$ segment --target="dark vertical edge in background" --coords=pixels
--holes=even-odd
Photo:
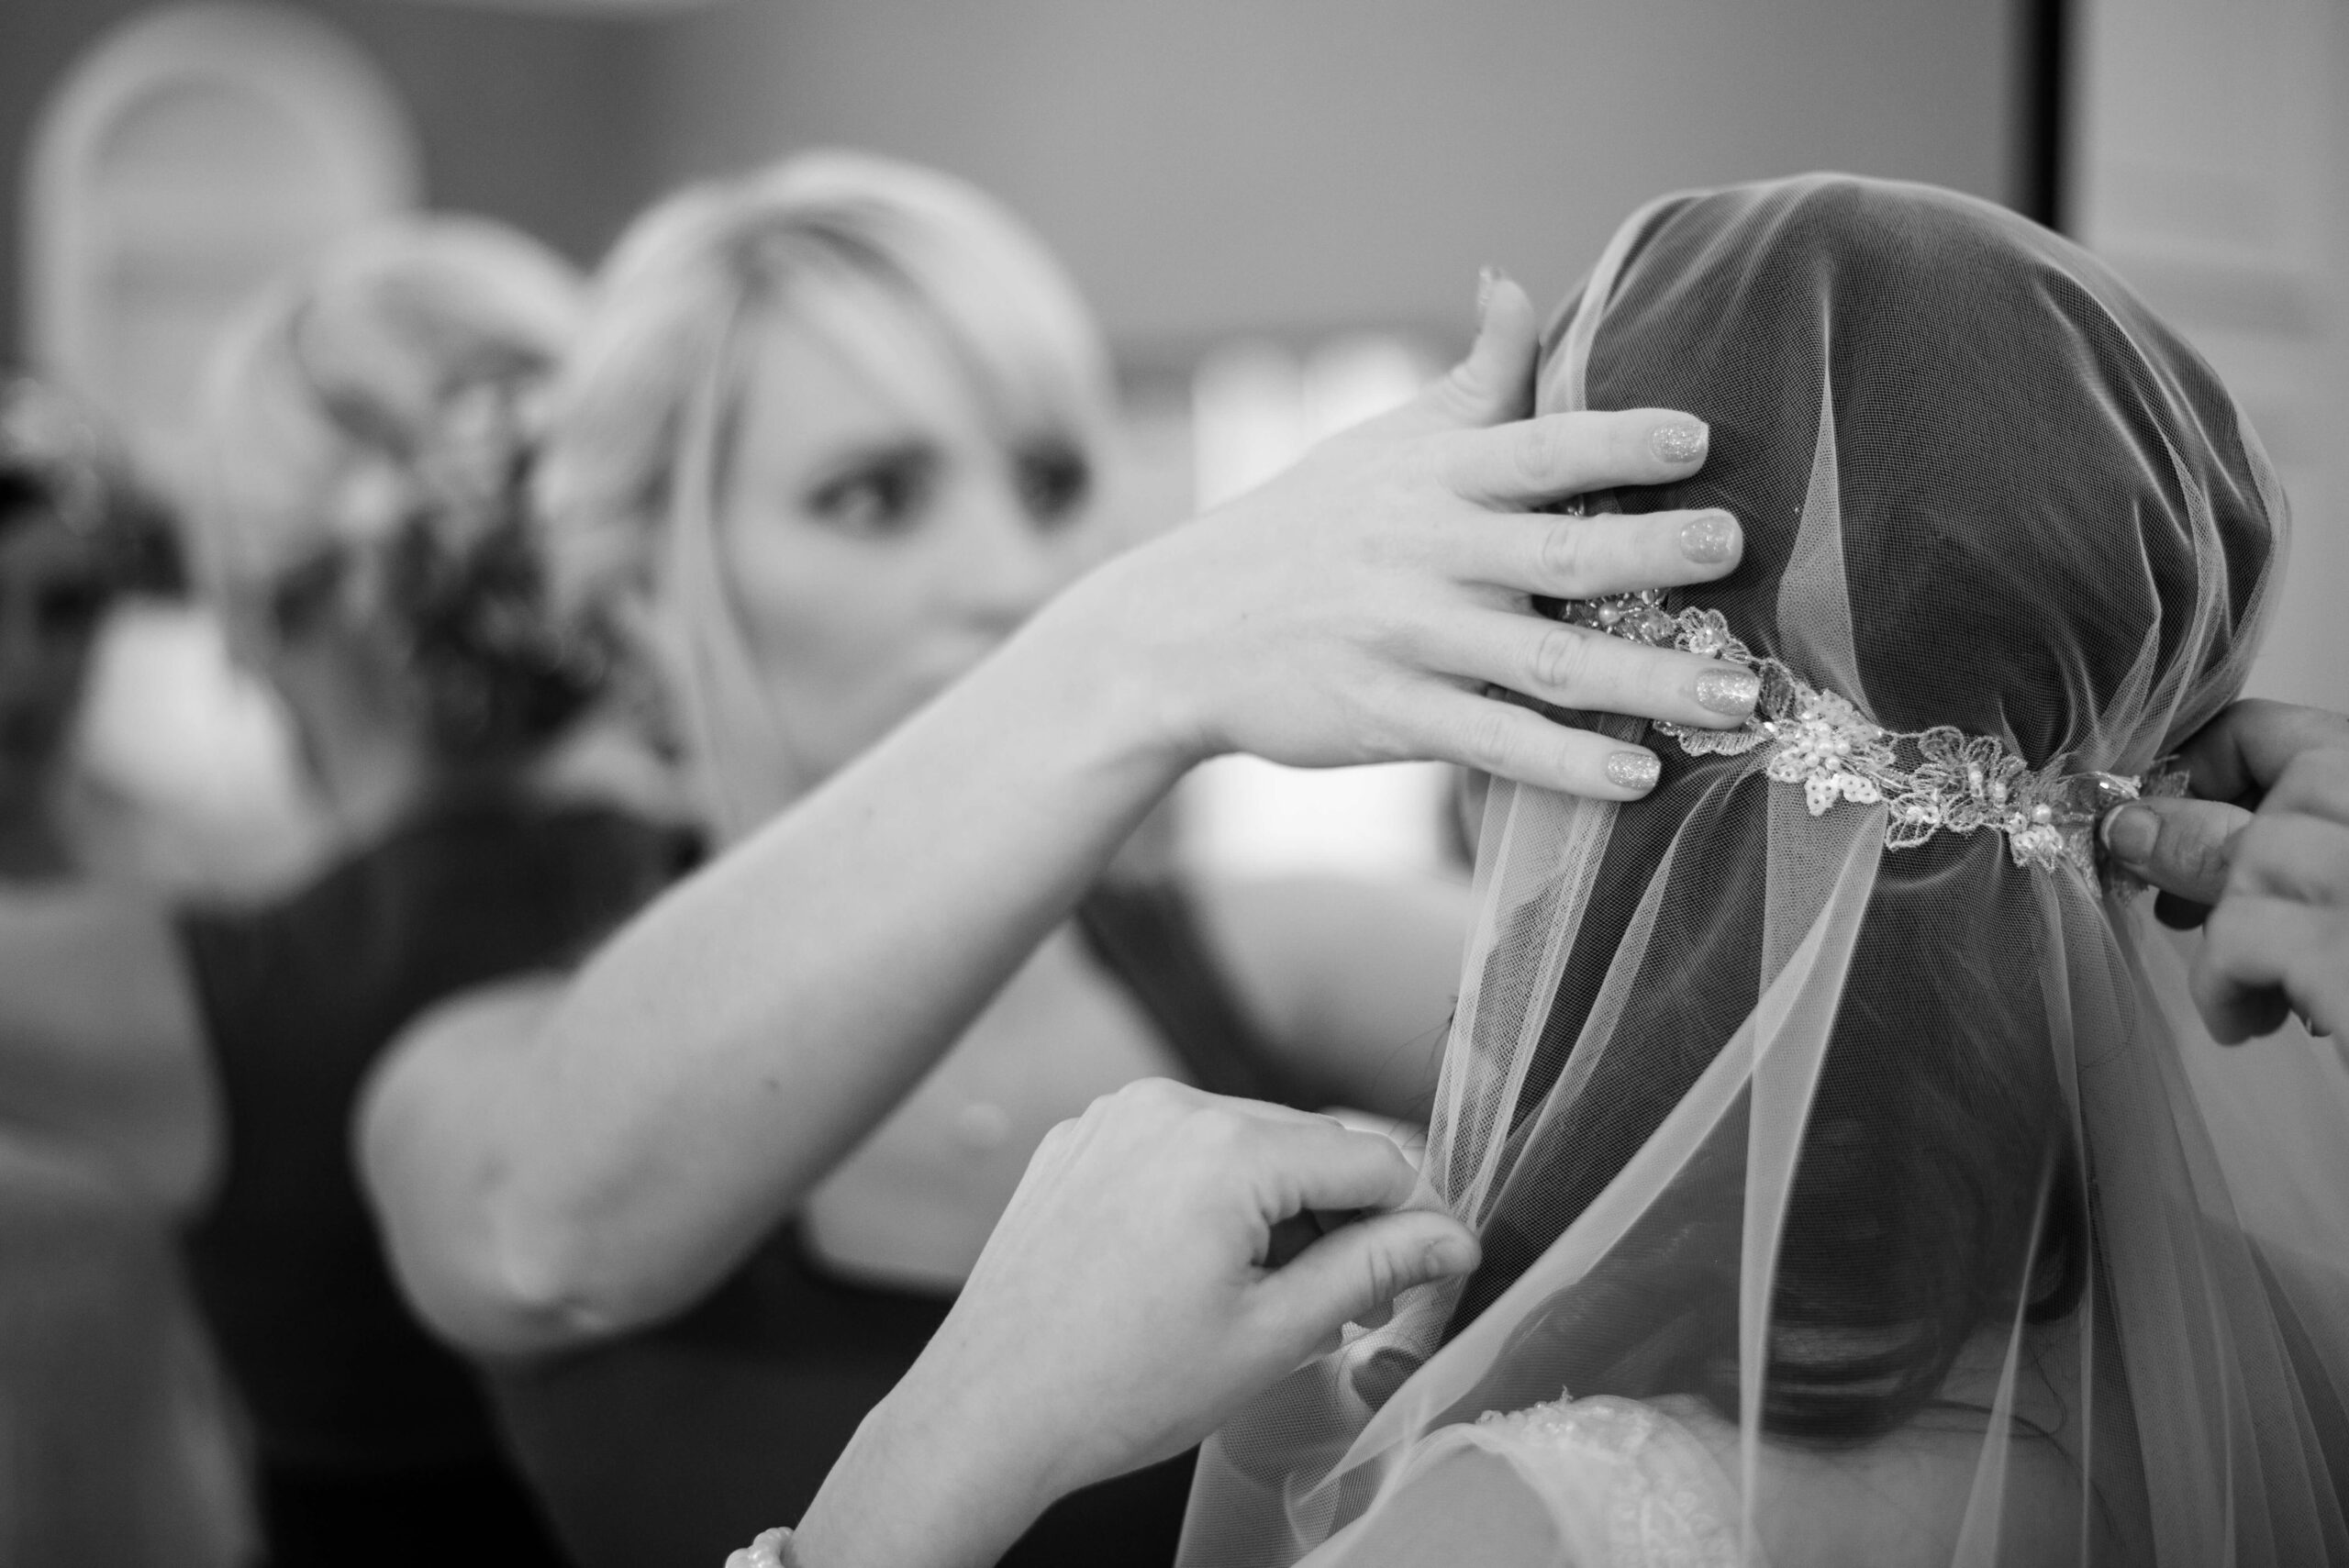
[[[2033,220],[2061,231],[2067,228],[2072,53],[2074,0],[2015,0],[2018,39],[2020,134],[2017,141],[2018,172],[2017,186],[2019,208]]]

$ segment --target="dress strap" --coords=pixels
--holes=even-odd
[[[1308,1107],[1319,1103],[1307,1084],[1283,1067],[1242,1007],[1204,938],[1196,904],[1179,880],[1158,879],[1102,884],[1077,907],[1075,921],[1096,960],[1129,991],[1200,1087],[1209,1092]]]

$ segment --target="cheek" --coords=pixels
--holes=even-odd
[[[732,606],[753,657],[769,681],[780,687],[838,686],[884,678],[892,661],[915,640],[923,619],[919,573],[887,549],[785,523],[733,531],[724,553]]]

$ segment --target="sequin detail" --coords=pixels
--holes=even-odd
[[[1563,602],[1559,617],[1570,624],[1653,646],[1669,646],[1755,671],[1763,684],[1753,717],[1736,728],[1710,731],[1658,720],[1653,726],[1691,755],[1737,755],[1767,751],[1763,769],[1773,781],[1801,787],[1809,814],[1819,817],[1841,803],[1887,806],[1887,848],[1913,849],[1938,832],[1966,834],[1988,828],[2003,835],[2015,865],[2049,871],[2068,865],[2097,885],[2100,868],[2095,827],[2106,811],[2144,794],[2183,794],[2183,777],[2032,771],[1999,740],[1942,726],[1915,732],[1889,732],[1866,717],[1847,697],[1809,686],[1779,660],[1755,657],[1716,609],[1664,609],[1660,591]],[[2135,879],[2114,876],[2115,891],[2135,892]]]

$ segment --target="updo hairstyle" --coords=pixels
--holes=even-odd
[[[579,324],[580,285],[563,261],[525,236],[483,220],[443,216],[396,219],[351,239],[268,292],[232,326],[214,355],[201,401],[209,479],[196,514],[198,564],[228,609],[232,630],[246,646],[290,645],[328,632],[387,640],[425,742],[442,762],[462,765],[519,761],[558,734],[604,687],[611,662],[600,638],[551,610],[528,504],[543,390]]]

